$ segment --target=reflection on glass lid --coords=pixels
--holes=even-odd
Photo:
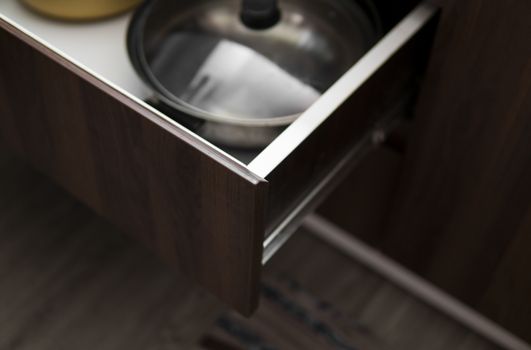
[[[315,0],[299,4],[293,0],[280,1],[282,17],[276,25],[264,30],[249,29],[239,19],[239,0],[197,1],[159,1],[147,21],[144,42],[146,59],[159,92],[174,103],[204,114],[225,118],[268,119],[282,117],[295,117],[306,109],[349,68],[370,47],[376,36],[373,26],[354,2]]]

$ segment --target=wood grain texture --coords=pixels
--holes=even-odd
[[[200,289],[192,287],[187,281],[176,277],[173,271],[142,246],[127,237],[30,167],[0,151],[0,310],[0,350],[72,350],[99,349],[103,350],[198,349],[197,341],[224,310],[217,300]]]
[[[531,265],[531,207],[521,223],[512,240],[492,274],[491,282],[478,303],[478,308],[488,315],[516,333],[524,335],[529,339],[530,329],[531,302],[529,298],[531,294],[531,278],[529,278],[529,268]]]
[[[257,307],[264,226],[266,183],[238,165],[181,130],[153,114],[5,23],[0,21],[0,64],[1,70],[0,93],[0,138],[10,147],[95,210],[154,250],[165,260],[243,313],[249,314]]]
[[[338,349],[328,338],[319,333],[268,293],[263,293],[265,299],[251,320],[229,312],[214,298],[176,277],[173,271],[137,243],[129,239],[44,177],[0,150],[0,349],[19,350],[168,350],[172,349],[195,350],[248,349],[249,335],[261,337],[264,343],[284,350],[299,349],[326,350]],[[304,232],[299,232],[271,262],[264,274],[266,285],[280,294],[294,306],[329,326],[348,343],[364,350],[447,350],[489,350],[498,348],[409,295],[373,272]],[[228,321],[240,331],[230,332],[220,325]],[[230,348],[219,345],[235,344]]]
[[[531,209],[531,23],[531,2],[524,0],[496,1],[484,0],[456,1],[446,2],[428,74],[419,103],[414,136],[409,148],[398,196],[386,234],[379,246],[394,258],[456,296],[481,310],[527,340],[531,340],[531,313],[525,312],[531,304],[528,295],[531,276],[522,265],[524,255],[531,255],[531,224],[527,218]],[[510,279],[512,288],[503,285]],[[512,276],[501,277],[506,272]]]

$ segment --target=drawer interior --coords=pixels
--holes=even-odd
[[[428,5],[419,5],[396,26],[313,106],[296,121],[248,166],[270,182],[268,209],[264,262],[275,252],[298,226],[305,214],[315,209],[318,204],[364,156],[373,151],[392,129],[396,128],[403,120],[411,116],[419,86],[427,63],[436,27],[436,9]],[[315,127],[308,130],[309,123],[314,123]]]
[[[323,196],[352,164],[353,160],[372,147],[380,134],[390,125],[389,121],[403,115],[414,95],[415,84],[421,74],[428,55],[433,31],[428,28],[436,12],[436,7],[412,1],[373,0],[380,14],[386,35],[339,80],[313,105],[264,149],[254,152],[235,152],[210,143],[145,102],[150,96],[150,92],[135,73],[128,59],[124,39],[131,14],[93,23],[69,23],[50,20],[39,16],[27,10],[16,0],[5,0],[0,3],[0,15],[2,19],[46,46],[135,102],[142,108],[149,110],[198,142],[207,146],[212,152],[221,154],[247,169],[253,174],[269,182],[269,200],[265,226],[266,248],[275,246],[274,242],[282,242],[297,225],[296,219],[315,206],[318,198]],[[270,248],[268,255],[275,251]]]
[[[51,20],[38,15],[29,10],[17,0],[7,0],[0,3],[0,16],[10,23],[55,51],[75,64],[83,68],[94,76],[128,96],[143,107],[151,110],[161,117],[171,121],[177,128],[186,129],[163,111],[154,109],[146,102],[152,95],[149,89],[136,74],[128,57],[125,39],[128,25],[132,17],[132,13],[101,21],[84,23],[73,23]],[[388,0],[373,0],[369,1],[360,1],[360,5],[368,3],[375,7],[380,16],[383,31],[387,34],[409,12],[418,1],[414,0],[405,1],[398,4]],[[194,134],[198,139],[221,152],[232,156],[233,160],[248,164],[252,162],[259,163],[264,149],[249,151],[236,150],[209,143],[198,135]],[[306,119],[303,114],[300,119]]]

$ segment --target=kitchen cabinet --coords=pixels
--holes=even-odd
[[[262,151],[243,154],[205,141],[145,101],[149,97],[135,79],[126,59],[123,43],[117,43],[125,32],[128,16],[94,24],[76,25],[47,21],[25,11],[13,0],[0,3],[0,141],[60,184],[102,216],[155,251],[166,262],[246,316],[252,314],[258,303],[262,266],[276,253],[297,229],[305,215],[326,201],[319,211],[417,273],[528,340],[531,303],[525,300],[531,281],[525,274],[528,259],[531,209],[531,144],[531,28],[528,20],[531,4],[524,0],[502,3],[483,0],[425,2],[375,0],[387,34],[303,115]],[[392,132],[383,147],[384,135]],[[398,122],[413,114],[413,120]]]
[[[373,135],[386,128],[390,120],[402,115],[425,65],[431,42],[432,22],[437,9],[432,5],[407,2],[390,7],[387,1],[376,1],[383,14],[383,26],[387,34],[307,111],[265,149],[242,158],[202,139],[144,101],[148,97],[129,72],[123,40],[128,17],[92,24],[72,24],[49,21],[26,11],[18,2],[11,0],[0,3],[0,63],[3,71],[0,89],[0,139],[10,148],[29,161],[103,216],[156,251],[164,260],[244,314],[251,314],[257,305],[261,267],[294,231],[304,214],[313,208],[361,154],[373,148]]]

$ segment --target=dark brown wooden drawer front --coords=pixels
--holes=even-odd
[[[150,112],[133,105],[131,101],[43,47],[15,31],[7,23],[2,23],[4,30],[0,32],[0,65],[2,69],[2,83],[0,87],[0,134],[3,141],[38,168],[52,177],[98,212],[155,249],[160,255],[242,312],[248,313],[256,307],[263,232],[264,203],[267,183],[197,144]]]
[[[257,308],[262,265],[286,240],[305,212],[312,209],[335,185],[357,158],[374,145],[372,133],[385,127],[390,119],[402,115],[412,96],[429,52],[435,8],[424,3],[411,11],[414,1],[404,2],[401,18],[388,18],[388,34],[271,144],[246,164],[202,139],[145,103],[142,96],[136,95],[70,53],[62,51],[60,45],[71,33],[67,31],[54,46],[52,34],[66,26],[75,33],[81,29],[45,21],[33,15],[23,13],[16,0],[6,0],[0,7],[0,141],[52,178],[100,214],[150,247],[166,261],[242,313],[248,315]],[[378,0],[379,6],[385,7],[386,1]],[[15,18],[17,14],[31,18]],[[118,25],[125,25],[125,16]]]

